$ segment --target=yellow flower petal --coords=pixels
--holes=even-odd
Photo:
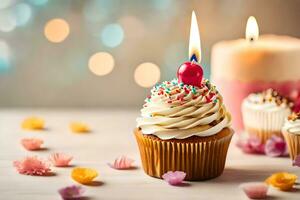
[[[90,129],[86,124],[79,122],[74,122],[70,124],[70,128],[72,132],[77,133],[86,133],[90,131]]]
[[[98,176],[98,172],[96,170],[88,168],[76,167],[78,168],[74,168],[71,173],[71,177],[76,181],[82,184],[89,184],[93,182],[93,179],[97,177]]]
[[[22,128],[26,130],[40,130],[44,129],[44,125],[45,123],[43,119],[36,117],[28,117],[30,118],[26,118],[22,123]]]
[[[278,190],[286,191],[291,190],[296,181],[298,177],[294,174],[283,172],[279,172],[281,173],[277,173],[273,174],[265,180],[266,183],[273,186],[274,187],[280,189]]]

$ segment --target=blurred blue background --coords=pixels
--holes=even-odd
[[[205,70],[205,76],[209,77],[210,69],[210,52],[212,45],[218,41],[244,37],[245,25],[248,17],[253,14],[258,20],[261,34],[270,33],[300,37],[300,1],[295,0],[189,0],[54,0],[0,0],[0,107],[121,107],[141,106],[145,97],[149,92],[148,87],[160,80],[169,80],[176,76],[177,67],[188,59],[188,46],[191,11],[196,11],[201,37],[203,59],[202,64]]]

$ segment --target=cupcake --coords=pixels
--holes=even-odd
[[[300,113],[292,113],[286,120],[282,129],[282,133],[283,133],[285,139],[288,146],[290,156],[292,160],[295,160],[296,156],[300,155]]]
[[[292,105],[288,99],[281,96],[277,92],[272,89],[267,90],[259,93],[253,93],[244,99],[242,105],[242,112],[243,120],[246,132],[251,136],[254,136],[260,139],[263,144],[270,138],[274,135],[281,137],[283,137],[281,130],[284,123],[285,118],[291,113],[291,107]]]
[[[151,95],[145,100],[145,104],[141,110],[141,116],[137,120],[137,127],[134,132],[139,147],[142,164],[145,173],[153,177],[162,178],[163,174],[169,171],[182,171],[186,173],[185,180],[189,180],[193,181],[210,179],[221,175],[224,169],[228,148],[234,131],[230,128],[231,116],[227,111],[223,103],[222,97],[211,83],[200,76],[198,83],[193,83],[196,79],[189,81],[189,78],[185,79],[184,73],[188,70],[187,74],[198,74],[195,72],[189,73],[189,68],[183,70],[181,75],[180,68],[178,78],[170,81],[165,81],[153,87],[151,91]],[[191,65],[197,66],[196,71],[201,67],[193,63]]]
[[[170,81],[165,81],[153,87],[150,95],[146,98],[145,103],[141,111],[141,117],[137,118],[137,126],[134,132],[140,152],[142,164],[145,173],[153,177],[160,178],[166,173],[170,171],[181,171],[186,173],[185,180],[193,181],[210,179],[221,175],[224,169],[228,149],[233,133],[231,127],[231,116],[227,111],[224,105],[222,97],[211,83],[207,80],[203,78],[203,70],[199,63],[201,60],[201,47],[198,27],[195,13],[193,11],[190,36],[189,53],[190,62],[186,62],[180,66],[177,72],[177,78]]]

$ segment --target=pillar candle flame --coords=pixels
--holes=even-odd
[[[250,16],[248,19],[246,27],[246,39],[251,42],[257,40],[259,36],[259,30],[257,22],[255,18],[256,17]]]
[[[191,61],[195,61],[199,63],[201,62],[201,48],[200,37],[197,20],[194,10],[192,13],[191,26],[190,30],[189,47],[189,57]]]

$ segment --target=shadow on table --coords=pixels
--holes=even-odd
[[[46,132],[51,131],[51,128],[47,127],[43,127],[45,128],[41,129],[41,131],[48,131]]]
[[[33,151],[40,152],[45,151],[49,151],[49,148],[46,147],[42,147],[39,149]]]
[[[105,183],[101,181],[94,181],[88,184],[84,184],[87,186],[95,186],[93,187],[98,186],[103,186]]]
[[[279,170],[273,169],[274,170],[267,169],[263,169],[263,167],[259,168],[250,169],[240,168],[225,168],[223,174],[219,177],[211,181],[214,182],[228,182],[235,183],[252,182],[263,181],[272,174],[283,170]]]
[[[85,197],[76,198],[76,200],[92,200],[96,198],[89,197],[83,196]]]
[[[57,168],[73,168],[78,166],[74,164],[70,164],[66,166],[61,166]]]
[[[278,197],[270,195],[269,194],[266,198],[266,200],[278,200],[282,199],[282,197]]]
[[[43,176],[50,177],[56,176],[58,175],[54,172],[53,171],[49,172]]]
[[[85,197],[77,198],[75,199],[77,200],[99,200],[99,196],[95,197],[97,196],[83,196]],[[71,198],[70,200],[72,200]]]
[[[116,169],[120,171],[124,171],[137,170],[141,168],[137,166],[132,166],[132,167],[124,169]]]
[[[191,184],[187,182],[184,182],[177,185],[173,185],[176,187],[187,187],[191,186]]]

